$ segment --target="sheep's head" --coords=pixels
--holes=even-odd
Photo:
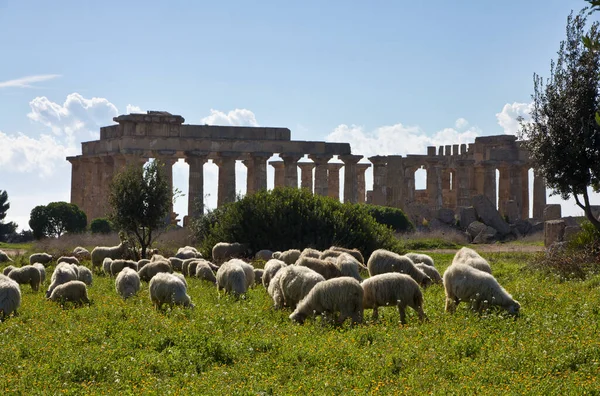
[[[424,288],[426,288],[432,284],[432,282],[431,278],[427,275],[425,275],[421,282],[421,286]]]
[[[519,316],[520,307],[520,303],[518,301],[514,300],[507,308],[507,312],[511,315]]]
[[[303,313],[299,311],[294,311],[289,317],[291,320],[296,322],[300,324],[303,324],[306,318],[306,314]]]

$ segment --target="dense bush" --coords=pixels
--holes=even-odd
[[[202,244],[202,253],[210,256],[212,247],[219,242],[236,242],[247,243],[253,252],[262,249],[279,250],[310,247],[322,250],[334,245],[360,249],[367,257],[375,248],[397,249],[397,243],[391,230],[375,221],[364,205],[350,204],[343,204],[331,198],[314,195],[305,190],[289,188],[277,189],[270,191],[262,191],[225,206],[209,213],[197,220],[194,227],[196,236]]]
[[[414,230],[414,226],[402,210],[397,208],[366,204],[368,205],[364,205],[368,213],[379,223],[391,227],[396,232],[408,232]]]
[[[86,231],[87,221],[87,216],[77,205],[61,201],[59,202],[52,202],[47,205],[40,205],[33,208],[31,212],[29,224],[36,239],[44,237],[59,237],[65,233],[78,233]]]
[[[100,233],[105,234],[111,233],[113,230],[112,226],[109,220],[105,218],[96,218],[91,222],[90,227],[90,231],[94,234]]]

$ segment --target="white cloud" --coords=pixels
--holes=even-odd
[[[530,114],[533,108],[533,103],[524,103],[514,102],[511,104],[505,104],[501,112],[496,114],[498,123],[504,130],[504,134],[516,135],[520,128],[518,117],[523,117],[525,121],[529,121],[531,119]]]
[[[129,104],[126,107],[126,114],[139,113],[145,113],[143,114],[147,113],[140,108],[140,107]]]
[[[469,122],[464,118],[460,118],[456,120],[455,125],[456,129],[463,129],[469,126]]]
[[[228,112],[227,114],[218,110],[210,109],[211,114],[208,116],[201,119],[201,124],[216,125],[241,126],[251,126],[255,127],[259,126],[254,113],[252,111],[245,109],[236,109]]]
[[[0,82],[0,88],[16,87],[17,88],[33,88],[33,83],[46,81],[60,77],[60,75],[56,74],[48,74],[44,75],[40,75],[28,76],[12,80]]]

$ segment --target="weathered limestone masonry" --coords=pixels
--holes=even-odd
[[[219,167],[218,176],[218,205],[234,201],[236,196],[235,173],[235,164],[239,159],[247,166],[247,194],[267,188],[267,160],[277,153],[283,161],[271,162],[275,169],[275,186],[298,186],[298,166],[302,171],[301,187],[313,190],[312,172],[315,168],[314,192],[323,195],[329,195],[328,187],[334,183],[339,190],[339,168],[346,165],[344,199],[350,202],[365,201],[364,165],[356,163],[362,156],[351,155],[350,145],[346,143],[330,143],[314,141],[292,141],[290,129],[284,128],[242,127],[198,125],[186,125],[183,117],[165,112],[150,111],[146,114],[121,115],[112,119],[119,124],[100,128],[100,140],[82,143],[82,155],[66,158],[72,165],[71,202],[77,204],[91,219],[106,216],[109,210],[108,203],[109,184],[116,172],[132,163],[141,166],[150,158],[158,158],[166,164],[167,179],[172,188],[172,165],[182,158],[189,166],[188,212],[192,217],[198,215],[198,202],[202,202],[204,195],[204,180],[203,165],[210,160]],[[328,173],[329,160],[337,155],[345,164],[334,164],[338,172]],[[306,155],[313,163],[297,162]]]
[[[420,211],[424,207],[434,211],[443,207],[455,210],[470,206],[472,196],[483,194],[499,209],[501,214],[514,218],[525,219],[529,217],[529,192],[528,171],[532,167],[528,152],[520,145],[515,136],[500,135],[476,138],[475,143],[438,147],[428,147],[427,155],[387,156],[376,156],[368,158],[373,165],[373,190],[367,194],[373,204],[397,207],[409,212],[413,207]],[[533,193],[533,217],[542,220],[546,201],[545,181],[534,172]],[[415,190],[415,172],[422,167],[427,170],[426,190]],[[496,189],[496,170],[499,170],[498,193]]]

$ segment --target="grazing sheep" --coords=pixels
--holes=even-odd
[[[176,273],[174,272],[171,274],[179,278],[184,284],[187,290],[188,285],[184,275],[180,273]]]
[[[34,263],[32,266],[36,268],[37,268],[40,273],[40,284],[44,284],[45,283],[46,275],[46,271],[44,265],[40,263]]]
[[[53,256],[47,253],[35,253],[29,256],[29,264],[32,265],[37,262],[42,264],[46,266],[53,260]]]
[[[300,250],[296,249],[292,249],[282,252],[276,252],[273,254],[273,258],[276,259],[280,260],[284,262],[289,265],[295,264],[301,254]]]
[[[107,257],[107,258],[104,259],[102,265],[102,270],[106,276],[107,275],[110,276],[111,274],[111,267],[113,260],[113,259]]]
[[[247,292],[247,286],[246,275],[244,269],[236,261],[228,261],[219,267],[216,275],[217,285],[217,290],[225,289],[225,293],[228,293],[239,296]]]
[[[3,275],[8,276],[8,275],[12,270],[16,268],[17,267],[15,267],[11,265],[8,266],[3,269]]]
[[[474,311],[479,312],[491,306],[499,306],[504,309],[510,314],[517,315],[521,306],[498,282],[493,275],[464,264],[456,263],[447,268],[443,276],[446,298],[445,311],[451,313],[455,312],[457,305],[462,301],[471,302],[471,306]]]
[[[373,318],[375,321],[378,317],[378,306],[396,305],[399,311],[401,323],[406,325],[406,315],[405,311],[406,307],[411,307],[417,312],[421,321],[425,320],[426,316],[423,310],[423,295],[416,281],[406,274],[392,272],[373,276],[363,281],[362,286],[364,293],[363,308],[373,308]]]
[[[150,263],[146,265],[137,272],[139,276],[142,281],[149,282],[156,274],[161,273],[172,273],[172,269],[168,261],[155,261]]]
[[[238,264],[244,271],[246,280],[246,289],[247,289],[253,286],[255,282],[254,267],[251,265],[240,259],[232,259],[227,262]]]
[[[191,258],[202,258],[202,254],[198,252],[199,251],[195,248],[191,246],[184,246],[186,247],[179,248],[175,256],[175,257],[183,260]]]
[[[25,265],[25,266],[11,270],[7,277],[13,280],[19,284],[29,284],[33,291],[38,291],[41,283],[41,275],[38,269],[31,265]]]
[[[264,267],[264,271],[262,279],[263,286],[267,289],[269,288],[269,285],[272,279],[279,270],[287,266],[283,261],[276,259],[272,259],[266,262]]]
[[[127,267],[137,271],[138,269],[137,261],[118,259],[116,259],[111,262],[110,269],[110,275],[112,276],[116,276],[123,268]]]
[[[77,276],[78,274],[79,266],[76,264],[74,264],[64,263],[70,265],[75,273]],[[57,264],[61,264],[60,262]]]
[[[61,256],[57,261],[57,263],[65,262],[66,263],[78,265],[80,264],[79,260],[75,257],[71,256]]]
[[[232,258],[243,258],[247,251],[246,245],[235,242],[233,243],[219,242],[213,247],[212,252],[213,261],[217,264],[220,264]]]
[[[273,258],[273,252],[270,250],[263,249],[263,250],[258,251],[255,256],[255,260],[261,260],[266,262]]]
[[[168,260],[167,258],[162,255],[158,254],[153,254],[150,259],[151,262],[158,261],[163,261]]]
[[[187,267],[187,273],[189,277],[195,276],[197,267],[198,264],[200,259],[192,259],[194,260],[190,261]]]
[[[434,284],[442,284],[443,282],[442,278],[440,274],[435,267],[429,265],[421,262],[414,265],[416,267],[428,276],[429,276]]]
[[[190,297],[187,293],[187,289],[183,281],[177,276],[173,274],[161,272],[156,274],[150,281],[149,286],[149,290],[150,298],[157,310],[161,309],[163,304],[169,304],[171,309],[175,305],[181,305],[192,308],[195,306],[191,303]]]
[[[325,281],[325,278],[320,274],[307,267],[291,265],[279,270],[271,280],[268,291],[274,302],[274,308],[279,309],[285,306],[295,309],[297,304],[305,297],[316,284]]]
[[[456,253],[453,259],[452,264],[459,263],[468,265],[472,267],[488,273],[492,274],[491,266],[489,264],[485,259],[474,250],[466,247],[463,247]]]
[[[321,314],[331,314],[340,313],[337,323],[343,323],[346,318],[350,317],[354,323],[361,323],[363,316],[363,289],[360,284],[356,279],[349,277],[340,277],[317,283],[300,303],[294,311],[289,317],[293,321],[303,323],[306,317]]]
[[[9,262],[13,262],[13,261],[4,251],[0,250],[0,263]]]
[[[422,263],[428,266],[434,267],[434,260],[430,256],[426,254],[414,253],[409,253],[405,254],[405,256],[411,259],[415,264]]]
[[[329,250],[341,252],[350,254],[351,255],[364,267],[364,263],[365,261],[363,256],[361,252],[357,249],[350,249],[342,247],[336,246],[330,246]]]
[[[90,252],[86,249],[82,247],[78,246],[73,250],[72,255],[80,260],[91,260],[91,256]]]
[[[2,321],[13,312],[17,316],[17,310],[20,306],[21,300],[21,292],[19,284],[5,275],[0,275],[0,321]]]
[[[264,273],[264,269],[260,269],[256,268],[254,270],[254,275],[255,285],[261,285],[262,283],[262,278]]]
[[[296,263],[296,266],[302,266],[310,268],[323,276],[326,280],[342,276],[339,268],[334,264],[330,262],[310,257],[300,257]]]
[[[360,269],[362,266],[358,260],[355,257],[348,253],[341,253],[337,258],[335,262],[336,267],[340,270],[341,276],[348,276],[354,278],[360,282],[363,280],[360,274]]]
[[[130,245],[128,241],[124,239],[119,245],[111,247],[96,247],[92,250],[91,254],[91,258],[93,267],[99,267],[103,264],[103,260],[107,257],[113,259],[127,259],[130,255],[129,249]]]
[[[77,280],[84,282],[86,285],[91,286],[93,282],[93,275],[90,269],[82,265],[81,264],[78,268]]]
[[[427,275],[417,268],[409,258],[384,249],[378,249],[372,253],[368,261],[367,265],[370,276],[391,272],[405,273],[409,275],[423,287],[429,286],[432,282],[430,278]]]
[[[213,271],[209,265],[209,262],[205,260],[202,260],[197,263],[195,277],[204,280],[208,281],[212,283],[216,283],[217,281],[215,275]]]
[[[147,264],[151,262],[150,259],[141,259],[137,261],[137,269],[138,271],[142,268]]]
[[[182,271],[182,268],[184,260],[180,258],[176,257],[171,257],[168,259],[174,271]]]
[[[115,288],[118,294],[124,299],[126,299],[134,295],[139,291],[141,286],[141,282],[138,273],[134,270],[126,266],[117,276],[115,280]]]
[[[74,269],[72,265],[67,263],[59,263],[56,267],[51,277],[51,284],[48,289],[46,293],[46,297],[48,298],[56,287],[60,285],[68,282],[77,280],[77,274]]]
[[[85,283],[81,281],[73,280],[57,286],[52,292],[48,298],[49,300],[54,301],[66,302],[69,301],[79,304],[87,303],[88,305],[90,301],[87,294],[87,288]]]
[[[300,257],[300,258],[305,257],[309,257],[319,259],[322,252],[318,250],[311,248],[306,248],[301,252]]]
[[[321,253],[321,254],[319,258],[322,260],[325,260],[329,258],[338,259],[336,258],[344,252],[327,249]]]

